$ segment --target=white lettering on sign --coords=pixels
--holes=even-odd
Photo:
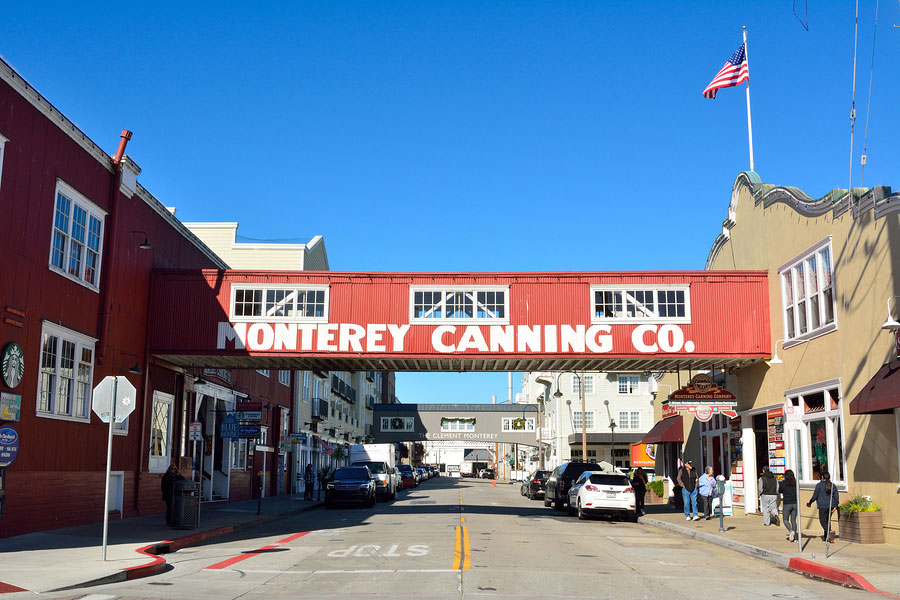
[[[237,323],[219,322],[216,347],[220,350],[285,351],[363,353],[402,352],[406,350],[405,340],[411,328],[409,324],[372,324],[362,325],[351,323],[294,324],[276,323]],[[549,353],[601,354],[613,351],[612,325],[603,324],[590,326],[562,324],[558,325],[499,325],[435,326],[430,335],[431,348],[438,353],[539,353],[543,351]],[[641,324],[633,327],[630,338],[632,349],[640,354],[694,352],[695,342],[686,339],[681,326],[673,324]]]
[[[353,546],[328,552],[327,556],[333,558],[362,557],[399,557],[406,556],[413,557],[424,556],[428,554],[430,550],[429,545],[411,545],[407,546],[405,551],[400,551],[400,545],[394,544],[384,551],[380,545],[371,544],[367,545]]]

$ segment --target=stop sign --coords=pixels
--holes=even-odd
[[[136,400],[136,390],[126,377],[121,376],[107,376],[93,389],[92,400],[92,410],[104,423],[108,423],[114,407],[115,422],[120,423],[126,419],[135,408]]]

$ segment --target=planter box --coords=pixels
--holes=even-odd
[[[662,497],[656,495],[656,493],[651,490],[647,489],[645,496],[645,504],[668,504],[669,498],[667,492],[665,484],[664,487],[664,492]]]
[[[874,512],[856,512],[845,515],[839,515],[839,535],[841,540],[865,544],[884,543],[882,511]]]

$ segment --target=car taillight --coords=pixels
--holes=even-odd
[[[541,483],[541,479],[537,478],[536,478],[532,480],[532,483]]]
[[[584,487],[586,488],[585,489],[589,491],[599,491],[599,488],[593,485],[588,485]]]
[[[633,493],[633,488],[629,487],[624,490],[624,493]]]

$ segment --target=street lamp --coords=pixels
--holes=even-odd
[[[573,376],[578,377],[579,385],[579,392],[581,404],[582,437],[582,442],[581,446],[582,450],[582,462],[587,462],[586,428],[585,398],[584,393],[584,384],[583,377],[572,371]],[[563,395],[560,389],[559,382],[559,378],[562,374],[561,372],[557,377],[557,390],[554,394],[554,398],[560,399]]]
[[[604,400],[609,419],[609,427],[611,431],[611,452],[612,464],[614,468],[616,467],[615,462],[615,433],[616,424],[610,413],[609,404],[609,400]]]

